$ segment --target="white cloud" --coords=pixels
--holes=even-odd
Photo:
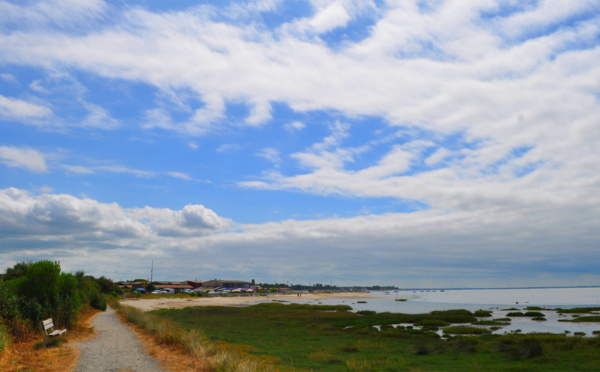
[[[299,131],[303,130],[306,126],[305,124],[299,121],[295,121],[293,122],[287,123],[283,126],[287,131],[292,132]]]
[[[0,73],[0,79],[4,80],[6,82],[13,84],[17,84],[19,83],[17,79],[11,74],[5,73]]]
[[[94,172],[93,170],[88,167],[80,166],[66,165],[62,165],[62,167],[66,170],[71,173],[78,174],[93,174]]]
[[[362,273],[377,271],[375,282],[397,284],[449,281],[454,285],[464,286],[476,279],[480,283],[502,285],[495,279],[485,282],[480,271],[485,270],[484,277],[493,278],[501,274],[528,284],[554,270],[571,273],[573,281],[580,279],[578,273],[595,273],[596,269],[599,214],[593,212],[596,208],[585,203],[548,206],[531,204],[517,210],[494,207],[462,212],[425,211],[303,221],[288,220],[276,223],[237,225],[201,205],[188,205],[179,210],[152,207],[125,209],[114,203],[109,204],[65,195],[52,194],[34,195],[26,191],[11,188],[0,191],[0,236],[3,240],[0,255],[3,262],[14,262],[30,256],[59,259],[65,266],[122,279],[143,272],[150,260],[173,280],[220,273],[242,277],[271,277],[277,275],[293,281],[322,280],[334,276],[340,282],[370,282],[355,275],[358,267]],[[595,217],[581,220],[580,215]],[[523,258],[536,257],[535,262]],[[548,285],[561,281],[555,278]]]
[[[166,172],[166,174],[172,177],[185,180],[192,180],[192,178],[188,175],[184,173],[180,172]]]
[[[277,165],[278,164],[282,161],[281,157],[281,153],[275,149],[271,148],[264,148],[259,153],[258,151],[257,156],[262,157],[268,160]]]
[[[241,146],[237,144],[221,144],[216,150],[217,152],[224,153],[229,153],[236,152],[240,150],[241,150]]]
[[[46,172],[48,169],[46,162],[46,158],[44,154],[36,150],[28,148],[23,148],[7,146],[0,146],[0,161],[9,166],[23,168],[36,173]]]
[[[7,97],[0,95],[0,119],[9,120],[35,118],[43,118],[51,115],[52,111],[46,107],[34,104],[21,100],[15,98]]]

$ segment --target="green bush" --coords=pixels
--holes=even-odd
[[[107,301],[106,296],[102,293],[97,292],[99,293],[95,293],[91,299],[90,304],[90,306],[94,308],[102,311],[106,311],[107,307]]]
[[[37,330],[42,320],[52,318],[57,326],[67,327],[75,323],[80,307],[80,301],[77,280],[72,274],[61,273],[59,262],[40,261],[30,265],[26,275],[8,283],[9,297],[14,298],[9,305],[13,306],[9,311],[14,312],[15,302],[18,316],[12,315],[8,318],[20,318],[32,328]]]

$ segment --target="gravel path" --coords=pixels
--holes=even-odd
[[[98,334],[96,338],[84,341],[74,345],[81,353],[75,372],[85,372],[90,371],[94,372],[107,371],[132,371],[155,372],[163,371],[155,360],[151,358],[143,348],[142,342],[135,336],[133,332],[118,319],[113,309],[108,307],[106,311],[95,316],[91,323]]]

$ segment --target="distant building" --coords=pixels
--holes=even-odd
[[[191,287],[195,289],[198,288],[202,286],[202,281],[194,281],[188,280],[187,283],[187,285],[193,286]]]
[[[155,284],[154,287],[161,290],[166,289],[173,289],[175,293],[179,293],[186,289],[193,289],[193,287],[189,285],[185,284]]]
[[[200,283],[199,287],[208,288],[230,288],[234,289],[237,288],[251,288],[251,283],[247,281],[237,280],[228,280],[214,279],[212,280],[198,282]]]
[[[122,282],[118,282],[118,286],[123,289],[129,289],[134,290],[139,288],[144,289],[146,285],[145,281],[130,282],[124,281],[120,281]]]

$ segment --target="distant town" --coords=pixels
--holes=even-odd
[[[394,286],[340,286],[317,283],[310,285],[279,283],[256,283],[254,279],[250,281],[238,280],[229,280],[215,279],[203,281],[192,280],[178,281],[150,281],[143,279],[136,279],[129,281],[119,281],[118,285],[121,289],[141,293],[163,293],[167,294],[184,293],[207,293],[211,294],[232,293],[255,293],[276,292],[280,293],[295,292],[357,292],[380,291],[399,290]]]

